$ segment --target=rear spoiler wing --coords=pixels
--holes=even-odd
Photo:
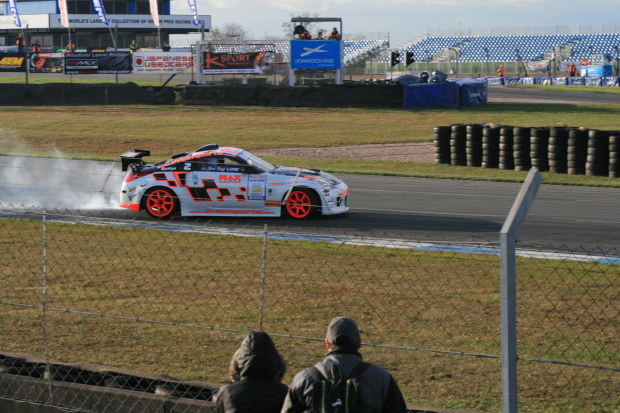
[[[146,156],[150,156],[150,151],[144,150],[134,149],[134,151],[123,153],[121,156],[122,171],[127,171],[129,165],[136,164],[141,164],[145,162],[141,159]]]

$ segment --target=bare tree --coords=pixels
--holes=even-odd
[[[301,25],[310,33],[314,33],[315,27],[315,23],[311,22],[293,22],[290,21],[282,23],[282,27],[287,36],[292,38],[296,26]],[[296,18],[315,18],[319,16],[315,13],[313,15],[310,11],[306,11],[296,14],[291,14],[291,18],[295,17]],[[328,33],[323,30],[325,29],[319,29],[319,31],[323,31],[324,34]]]
[[[226,23],[222,28],[216,27],[212,28],[209,34],[209,37],[214,40],[218,39],[227,38],[248,38],[248,33],[243,27],[236,23]]]

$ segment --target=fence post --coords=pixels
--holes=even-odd
[[[517,413],[517,344],[516,321],[516,273],[515,264],[516,260],[515,245],[516,236],[522,224],[542,182],[542,176],[536,168],[531,168],[518,194],[500,232],[501,261],[500,266],[501,312],[502,358],[502,377],[503,413]]]

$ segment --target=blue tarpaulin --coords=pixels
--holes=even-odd
[[[447,82],[420,84],[410,84],[404,85],[404,95],[403,108],[436,108],[440,107],[455,108],[460,106],[481,105],[486,104],[488,100],[488,86],[485,79],[455,79]]]
[[[413,84],[404,85],[404,93],[403,108],[437,108],[441,107],[448,108],[454,108],[458,107],[460,103],[459,88],[455,82],[443,82],[441,83]]]
[[[484,81],[475,81],[461,80],[463,81],[456,81],[459,86],[460,94],[460,102],[461,106],[480,105],[486,104],[488,100],[488,84]]]

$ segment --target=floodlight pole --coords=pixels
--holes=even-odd
[[[500,232],[500,279],[501,299],[502,373],[503,413],[517,413],[517,359],[516,300],[516,237],[542,182],[542,176],[537,168],[531,168],[517,196]]]

